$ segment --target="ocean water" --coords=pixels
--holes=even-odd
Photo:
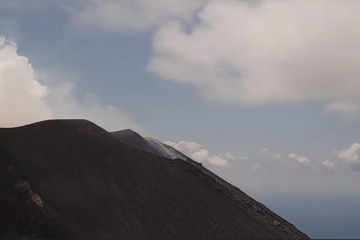
[[[252,196],[264,204],[273,211],[293,224],[302,231],[306,233],[309,237],[317,239],[360,239],[360,192],[353,194],[345,194],[311,193],[280,193],[273,194],[269,193],[251,193]]]

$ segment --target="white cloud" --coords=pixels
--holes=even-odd
[[[327,169],[331,169],[335,167],[335,164],[332,162],[328,160],[327,160],[323,162],[322,161],[322,165],[326,167]]]
[[[224,154],[220,154],[219,157],[224,160],[226,161],[221,161],[225,164],[225,166],[228,161],[235,161],[237,160],[242,161],[249,160],[249,157],[235,157],[231,152],[227,152]]]
[[[274,159],[278,160],[282,160],[283,158],[284,157],[280,154],[276,154],[275,156],[274,154]]]
[[[195,10],[202,6],[207,0],[150,0],[98,0],[85,0],[78,11],[72,11],[74,23],[84,26],[91,26],[103,31],[112,32],[127,30],[145,30],[145,29],[157,26],[167,19],[179,19],[189,21],[191,18]]]
[[[237,159],[229,152],[225,153],[226,154],[215,155],[211,155],[208,150],[207,150],[201,145],[197,143],[193,142],[189,142],[181,141],[179,143],[175,143],[168,141],[166,141],[163,143],[172,147],[181,152],[189,157],[194,160],[205,164],[209,163],[210,165],[215,166],[223,167],[227,166],[229,161],[233,161]]]
[[[54,76],[42,73],[38,76],[29,62],[28,58],[21,56],[17,53],[17,47],[15,43],[7,41],[4,37],[0,37],[0,127],[14,127],[42,120],[56,118],[83,118],[94,122],[107,130],[117,130],[125,128],[132,128],[141,133],[146,133],[146,131],[134,123],[134,122],[127,114],[113,106],[102,106],[99,101],[95,96],[87,95],[78,102],[73,95],[74,85],[69,83],[58,84],[50,87],[42,85],[37,78],[41,78],[46,82],[50,82]]]
[[[254,171],[255,171],[259,170],[263,168],[260,164],[256,163],[253,165],[252,165],[250,169]]]
[[[294,153],[290,153],[288,156],[288,158],[295,160],[296,160],[300,163],[302,163],[306,164],[310,163],[310,161],[307,157],[298,155]]]
[[[327,112],[343,111],[347,113],[354,111],[359,107],[360,71],[358,64],[360,60],[360,29],[356,26],[360,19],[360,1],[347,1],[343,0],[333,1],[324,0],[308,1],[289,0],[285,1],[261,1],[257,6],[249,6],[246,1],[230,0],[226,1],[211,1],[199,14],[200,21],[191,25],[191,29],[186,29],[179,22],[169,21],[160,28],[153,40],[154,55],[148,66],[148,70],[156,73],[164,79],[179,82],[193,86],[209,100],[227,101],[250,105],[260,105],[297,102],[318,102],[325,103]]]
[[[208,159],[208,160],[211,165],[225,167],[223,166],[227,166],[228,162],[227,160],[222,158],[222,157],[214,155],[212,157],[211,155]]]
[[[15,43],[7,41],[4,37],[0,37],[0,117],[0,126],[5,127],[12,127],[40,120],[48,119],[54,116],[44,101],[44,99],[49,93],[49,89],[38,82],[36,74],[26,57],[21,56],[17,54],[17,47]]]
[[[223,155],[221,155],[223,158],[228,160],[235,161],[236,159],[231,152],[227,152]]]
[[[269,153],[269,149],[267,148],[263,148],[259,150],[259,154],[260,154],[264,155]]]
[[[344,161],[353,162],[359,162],[360,146],[360,144],[358,143],[353,143],[351,147],[350,148],[341,150],[338,154],[338,158],[344,160]]]
[[[189,154],[188,152],[187,154],[186,153],[186,151],[184,151],[182,152],[189,156],[191,158],[196,161],[200,162],[204,162],[208,161],[209,157],[209,153],[208,151],[204,149],[200,149],[200,150]]]
[[[341,150],[337,155],[339,159],[349,163],[353,171],[358,172],[360,172],[360,144],[356,142],[349,147],[351,148]]]

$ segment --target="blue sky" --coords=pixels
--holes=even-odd
[[[359,179],[360,137],[359,119],[360,99],[358,95],[360,72],[357,68],[360,61],[359,29],[357,25],[360,3],[341,0],[333,1],[257,1],[255,5],[244,1],[198,0],[194,1],[162,0],[147,1],[143,0],[73,1],[15,1],[0,2],[0,47],[0,92],[1,126],[10,127],[50,118],[86,118],[109,130],[130,128],[168,143],[199,161],[218,174],[271,206],[290,220],[307,228],[303,202],[312,201],[321,208],[321,199],[328,199],[337,207],[342,218],[347,216],[341,213],[343,198],[351,200],[359,197]],[[286,201],[295,201],[299,193],[307,200],[298,201],[299,208],[282,213],[278,203],[286,200],[276,197],[275,192],[294,196]],[[336,223],[338,230],[333,236],[338,237],[347,236],[360,237],[360,232],[352,225],[342,228]],[[320,230],[309,229],[315,236],[332,237],[321,233],[329,224],[322,223]],[[326,210],[319,214],[321,222],[326,221]],[[298,220],[294,216],[301,211],[303,219]],[[357,215],[351,217],[355,221],[360,219]]]

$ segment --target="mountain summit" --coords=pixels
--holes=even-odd
[[[216,175],[202,167],[177,158],[173,160],[156,153],[149,153],[142,148],[145,139],[131,130],[126,130],[121,135],[130,142],[137,141],[138,145],[125,144],[114,136],[119,134],[111,134],[91,122],[83,120],[50,120],[12,129],[0,129],[0,238],[65,238],[132,239],[136,238],[149,239],[169,238],[174,239],[237,239],[241,238],[260,239],[308,239],[308,237],[286,221],[230,184],[222,184]]]

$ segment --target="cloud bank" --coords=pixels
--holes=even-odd
[[[72,22],[79,26],[114,33],[126,31],[139,31],[156,30],[152,45],[152,57],[146,69],[166,80],[189,84],[199,91],[206,100],[236,103],[249,106],[276,104],[304,103],[308,102],[322,104],[324,113],[344,116],[353,115],[360,111],[360,98],[356,90],[360,88],[360,71],[356,65],[360,60],[360,31],[356,24],[360,19],[357,10],[360,6],[360,2],[343,0],[331,1],[326,0],[306,1],[291,0],[287,1],[192,0],[156,0],[152,1],[142,0],[82,0],[74,7],[65,7],[71,14]]]
[[[327,191],[331,192],[342,191],[352,191],[358,188],[357,181],[359,176],[353,173],[350,169],[342,165],[342,161],[335,162],[335,161],[315,159],[311,161],[308,157],[293,153],[287,155],[281,154],[277,154],[269,148],[261,148],[254,156],[246,157],[237,157],[230,153],[214,155],[207,149],[198,143],[192,142],[181,141],[177,144],[166,140],[165,144],[171,146],[193,159],[201,163],[210,170],[239,187],[249,192],[263,191],[278,192],[300,191],[305,192],[312,192]],[[351,153],[347,153],[343,155],[350,159],[355,158],[354,151],[359,151],[355,149],[350,149]]]
[[[358,66],[360,59],[360,29],[356,26],[360,19],[358,12],[360,2],[340,0],[336,1],[321,0],[311,1],[261,1],[257,4],[248,5],[248,2],[235,0],[219,1],[214,0],[209,2],[198,15],[199,21],[185,27],[181,21],[168,21],[157,32],[153,40],[153,57],[148,66],[148,70],[155,73],[164,79],[190,85],[197,89],[207,100],[214,101],[233,102],[251,106],[274,104],[316,102],[324,105],[325,111],[330,113],[349,114],[359,110],[360,98],[358,91],[360,87],[360,70]]]
[[[248,169],[253,170],[258,170],[263,169],[263,165],[280,166],[292,166],[297,167],[292,162],[308,165],[312,162],[310,160],[307,156],[298,155],[294,153],[289,154],[286,159],[280,154],[276,154],[271,151],[267,148],[263,148],[259,150],[258,155],[250,158],[241,156],[241,157],[234,156],[231,152],[227,152],[223,154],[214,155],[200,144],[195,142],[191,142],[181,141],[179,143],[175,143],[170,141],[166,141],[163,143],[172,147],[186,155],[194,160],[202,163],[206,165],[212,166],[231,167],[235,162],[239,162]],[[322,164],[328,167],[333,167],[332,162],[326,161]],[[290,160],[296,160],[294,161],[288,161]]]

